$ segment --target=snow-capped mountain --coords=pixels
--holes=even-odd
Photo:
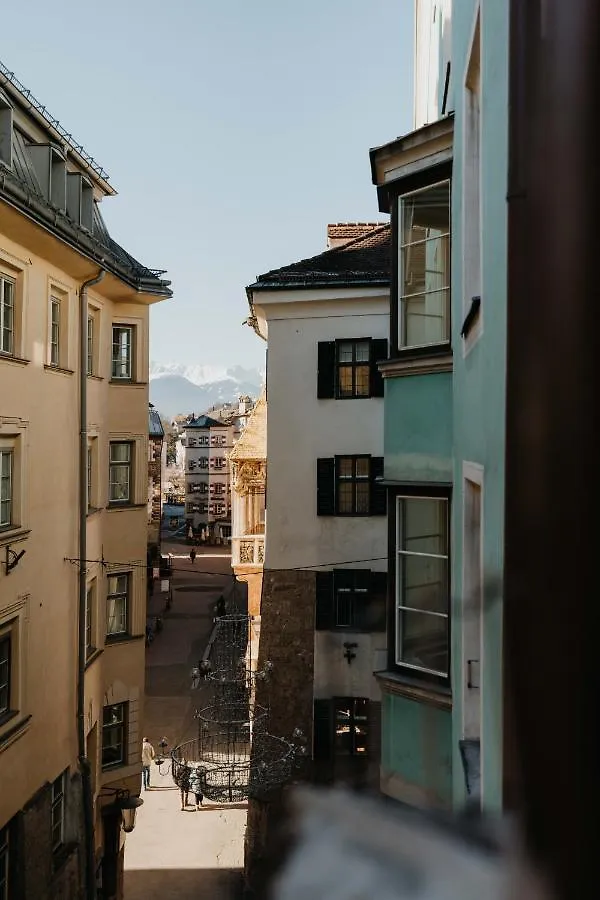
[[[228,368],[208,365],[188,365],[176,363],[161,364],[150,362],[150,400],[163,416],[170,418],[180,413],[201,413],[218,403],[235,401],[240,395],[258,396],[263,380],[263,373],[257,369],[248,369],[238,366]]]

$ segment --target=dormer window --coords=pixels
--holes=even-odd
[[[12,167],[12,141],[13,119],[13,108],[4,94],[0,90],[0,162],[9,167]]]
[[[26,148],[32,164],[43,195],[55,208],[65,211],[67,199],[66,164],[63,153],[58,147],[48,144],[37,144],[29,143]]]
[[[77,224],[91,232],[93,229],[93,189],[91,183],[79,173],[69,172],[67,175],[67,212],[70,218]]]

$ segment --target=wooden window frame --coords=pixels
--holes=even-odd
[[[131,595],[132,596],[132,571],[116,571],[107,573],[106,606],[106,641],[116,640],[130,634]],[[119,619],[124,621],[124,628],[113,631],[109,631],[109,623],[111,618],[109,608],[111,599],[118,598],[124,600],[124,615],[119,614]],[[126,577],[126,586],[124,591],[110,591],[110,578],[117,578]]]
[[[110,507],[129,506],[134,503],[134,492],[135,488],[134,477],[134,466],[135,448],[134,441],[109,441],[109,482],[108,487],[109,495],[108,499]],[[112,485],[118,483],[113,481],[111,476],[113,467],[126,467],[128,471],[128,486],[127,497],[122,499],[114,499],[111,497],[112,489]],[[127,446],[129,449],[129,459],[124,461],[112,459],[112,448],[115,446]]]
[[[102,770],[105,771],[123,767],[128,765],[129,760],[128,747],[129,713],[129,705],[127,701],[114,704],[109,704],[103,707],[101,738],[101,760]],[[121,754],[118,759],[111,760],[110,762],[105,762],[105,754],[108,748],[105,744],[105,737],[107,733],[112,732],[113,729],[121,729],[119,746],[121,747]],[[106,711],[114,708],[119,708],[123,711],[121,721],[105,723]]]
[[[136,381],[135,374],[135,367],[136,355],[135,351],[136,335],[136,326],[132,324],[123,324],[114,322],[112,325],[111,332],[111,381],[117,383],[131,383]],[[129,352],[126,360],[128,364],[128,374],[124,375],[116,374],[120,365],[122,365],[121,356],[115,354],[115,347],[120,345],[115,343],[115,331],[129,332]]]

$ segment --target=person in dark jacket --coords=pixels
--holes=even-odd
[[[193,564],[194,564],[196,556],[196,551],[194,547],[192,547],[192,548],[189,555],[190,555],[190,559],[192,563]]]
[[[181,800],[181,810],[184,810],[188,803],[188,796],[190,789],[190,770],[187,765],[183,765],[182,771],[181,771],[179,783]]]

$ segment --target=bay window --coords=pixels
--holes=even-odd
[[[398,249],[399,347],[404,348],[449,343],[450,337],[450,184],[447,180],[398,197]]]

